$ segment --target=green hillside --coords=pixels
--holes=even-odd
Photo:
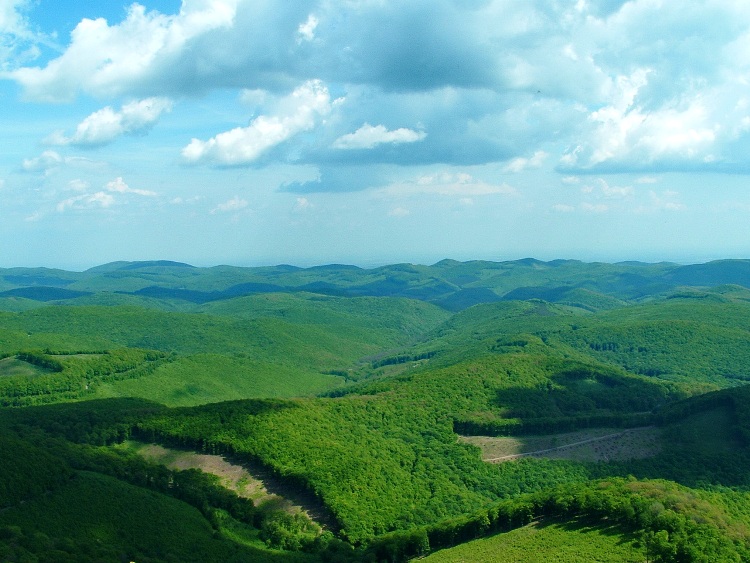
[[[0,559],[11,561],[132,560],[139,561],[403,561],[433,552],[432,560],[531,560],[530,552],[548,559],[594,561],[604,551],[612,561],[743,561],[750,557],[750,481],[746,469],[750,461],[750,298],[745,261],[716,262],[689,268],[673,264],[545,262],[530,259],[504,263],[443,261],[431,266],[402,264],[365,269],[350,266],[239,268],[199,268],[167,261],[113,263],[83,272],[37,269],[0,270],[0,446],[15,453],[0,464]],[[258,507],[200,471],[168,469],[115,445],[129,438],[228,458],[280,501]],[[658,443],[630,456],[555,456],[572,432],[613,435],[628,428]],[[486,461],[476,444],[501,436],[542,446],[520,459]]]
[[[535,563],[541,561],[555,561],[561,563],[574,563],[585,561],[603,563],[640,563],[644,561],[644,551],[637,542],[622,536],[621,532],[600,525],[572,520],[564,523],[552,522],[536,522],[515,530],[486,538],[476,540],[432,554],[423,560],[428,563],[461,563],[465,562],[488,563]]]

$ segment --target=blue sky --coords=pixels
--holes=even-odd
[[[396,262],[432,263],[443,258],[504,260],[524,257],[693,262],[750,255],[750,3],[725,0],[690,1],[374,0],[165,0],[130,3],[72,0],[0,0],[0,266],[44,266],[80,269],[115,260],[168,259],[203,265],[354,263],[365,266]]]

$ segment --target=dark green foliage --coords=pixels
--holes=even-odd
[[[42,448],[38,447],[28,440],[23,439],[5,430],[0,430],[0,476],[0,510],[41,496],[65,484],[72,474],[70,467],[65,461]]]
[[[94,473],[78,473],[68,484],[50,495],[39,498],[35,502],[12,508],[0,514],[0,548],[9,553],[5,561],[26,560],[33,554],[46,560],[67,561],[182,561],[189,562],[247,560],[253,555],[230,543],[215,539],[211,526],[195,509],[179,501]]]

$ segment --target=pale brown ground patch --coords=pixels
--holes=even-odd
[[[592,462],[621,461],[651,457],[659,453],[662,449],[661,430],[655,427],[650,426],[623,430],[614,428],[591,429],[561,434],[539,436],[509,437],[460,436],[459,441],[477,446],[481,449],[483,460],[493,463],[499,463],[525,457],[534,457],[550,459],[561,459]]]
[[[146,460],[163,465],[174,470],[198,469],[219,477],[221,485],[236,492],[239,496],[251,499],[254,505],[263,510],[284,510],[291,513],[303,512],[311,519],[326,527],[332,527],[333,523],[331,518],[322,507],[313,502],[306,495],[288,491],[271,476],[269,472],[249,464],[237,462],[224,456],[198,453],[191,451],[167,448],[157,444],[147,444],[130,440],[118,447],[124,447],[142,456]]]

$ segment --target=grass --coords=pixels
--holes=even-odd
[[[20,376],[31,377],[48,373],[50,371],[33,365],[27,362],[20,360],[15,357],[9,357],[0,360],[0,377],[4,377]]]
[[[568,523],[550,522],[536,522],[519,529],[466,543],[456,547],[437,552],[423,559],[424,563],[531,563],[544,562],[567,563],[641,563],[644,559],[642,550],[637,547],[633,538],[622,535],[621,530],[595,525],[590,525],[581,521],[573,521]]]

